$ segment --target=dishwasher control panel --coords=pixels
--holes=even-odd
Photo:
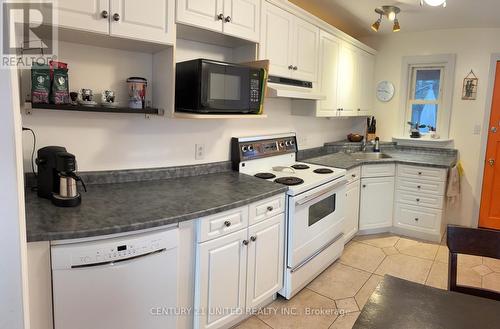
[[[137,235],[80,243],[52,246],[52,269],[76,268],[128,260],[152,253],[173,248],[177,243],[177,232],[173,238],[169,231],[154,232]],[[178,230],[170,230],[176,232]]]

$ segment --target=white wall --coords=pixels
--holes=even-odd
[[[473,135],[474,125],[482,125],[487,111],[486,107],[487,101],[486,97],[491,55],[500,52],[500,29],[457,29],[410,33],[396,33],[380,38],[370,38],[361,40],[372,45],[378,50],[376,66],[376,82],[386,80],[394,82],[396,87],[396,94],[393,100],[388,103],[375,102],[375,112],[378,124],[378,132],[383,140],[388,140],[400,133],[401,122],[398,122],[401,98],[401,69],[403,56],[439,54],[456,54],[456,68],[454,84],[450,137],[454,139],[454,147],[458,149],[465,172],[462,182],[462,199],[460,205],[450,211],[449,218],[453,223],[473,226],[477,225],[477,211],[480,201],[482,182],[480,173],[485,161],[481,157],[481,140],[489,127],[483,126],[481,135]],[[479,87],[476,101],[463,101],[461,97],[463,80],[472,68],[479,79]]]
[[[22,171],[20,169],[22,164],[21,153],[21,127],[18,103],[17,76],[7,69],[0,69],[0,151],[1,155],[0,162],[0,248],[2,255],[0,262],[0,328],[18,329],[29,328],[27,298],[28,294],[26,270],[26,239],[24,209],[24,195]]]
[[[266,99],[267,119],[195,120],[171,119],[163,117],[153,117],[148,121],[141,115],[60,112],[41,110],[33,110],[32,115],[23,115],[23,124],[34,129],[37,134],[38,147],[53,145],[65,146],[69,152],[76,154],[80,171],[158,167],[182,165],[230,160],[230,137],[288,132],[292,131],[297,132],[299,139],[299,147],[303,149],[322,146],[324,142],[344,139],[350,131],[362,132],[364,119],[332,119],[292,116],[290,99]],[[143,76],[150,80],[152,73],[150,54],[86,46],[60,42],[59,60],[69,63],[70,89],[91,88],[97,92],[110,88],[119,92],[119,101],[125,102],[126,89],[125,82],[126,78],[133,75]],[[210,58],[225,60],[232,60],[232,53],[229,49],[181,40],[177,43],[176,61],[204,56]],[[31,171],[30,160],[32,141],[30,135],[25,135],[24,144],[25,171]],[[206,156],[204,160],[195,160],[195,143],[205,144]]]

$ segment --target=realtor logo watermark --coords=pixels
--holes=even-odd
[[[54,11],[54,1],[47,0],[23,1],[8,0],[3,2],[1,7],[2,13],[0,17],[2,26],[1,58],[0,67],[5,68],[21,67],[22,68],[30,68],[35,64],[48,64],[49,61],[57,58],[57,16]]]

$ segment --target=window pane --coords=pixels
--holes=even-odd
[[[438,100],[439,96],[440,79],[441,71],[440,69],[416,69],[415,80],[415,93],[414,98],[420,100]]]
[[[413,104],[412,107],[412,122],[431,126],[436,128],[437,122],[437,116],[438,104]],[[426,133],[430,131],[428,127],[423,128],[419,128],[422,133]]]

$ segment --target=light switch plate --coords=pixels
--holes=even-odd
[[[205,144],[195,144],[195,159],[198,160],[203,160],[205,157]]]
[[[476,135],[480,135],[481,131],[481,125],[479,124],[475,124],[473,130],[473,134]]]

